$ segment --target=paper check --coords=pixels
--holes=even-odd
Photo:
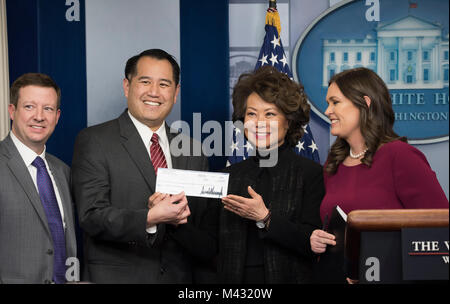
[[[229,175],[228,173],[222,173],[187,170],[160,168],[158,170],[156,185],[156,192],[171,194],[177,194],[184,191],[186,196],[190,196],[214,198],[221,198],[227,195]]]

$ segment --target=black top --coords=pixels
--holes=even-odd
[[[263,268],[264,282],[269,283],[298,283],[311,281],[311,268],[314,255],[311,250],[309,238],[313,230],[320,228],[321,224],[319,213],[320,204],[324,194],[322,167],[313,161],[297,155],[290,146],[284,145],[278,149],[278,163],[272,167],[260,167],[261,157],[255,156],[227,168],[223,171],[230,173],[228,193],[246,197],[250,197],[247,187],[251,186],[257,193],[261,195],[266,205],[272,212],[270,225],[268,230],[257,228],[254,221],[244,219],[222,208],[220,214],[219,241],[219,273],[224,283],[236,283],[251,282],[252,278],[247,275],[253,272],[247,272],[250,268],[259,267]]]

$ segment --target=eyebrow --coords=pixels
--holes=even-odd
[[[332,97],[326,98],[327,103],[329,100],[334,101],[339,101],[340,99],[339,98],[335,96],[330,96]]]
[[[33,99],[29,100],[23,100],[21,104],[23,104],[20,106],[34,105],[38,105],[38,103]],[[53,104],[46,103],[41,106],[46,107],[51,107],[55,109],[57,108],[57,104],[53,105]],[[16,105],[19,106],[19,105],[20,104]]]
[[[264,112],[271,111],[276,111],[278,110],[274,107],[271,107],[266,109],[265,108]],[[247,109],[251,109],[257,111],[257,109],[253,107],[247,107]]]
[[[169,79],[162,78],[160,79],[159,80],[159,81],[166,82],[170,84],[174,83],[173,82],[173,81]],[[140,80],[152,79],[152,77],[146,76],[142,76],[137,79]]]

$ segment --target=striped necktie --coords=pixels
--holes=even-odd
[[[155,172],[156,176],[158,168],[167,168],[167,165],[165,157],[161,147],[159,144],[158,139],[159,138],[157,134],[153,133],[151,140],[151,145],[150,149],[151,159]]]

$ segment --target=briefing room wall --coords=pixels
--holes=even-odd
[[[241,71],[254,68],[263,39],[264,33],[263,24],[268,1],[262,0],[230,0],[230,93]],[[310,26],[333,5],[348,1],[310,0],[295,1],[277,0],[281,21],[281,37],[291,68],[296,68],[293,58],[297,44]],[[441,185],[448,198],[449,181],[448,140],[439,143],[423,144],[414,145],[425,154]],[[311,111],[310,127],[319,150],[320,160],[322,164],[326,161],[329,148],[335,139],[330,133],[328,123],[318,116],[315,112]],[[390,1],[380,1],[381,5],[388,5]],[[232,107],[230,102],[230,116],[232,111]],[[372,4],[365,7],[369,8]]]
[[[195,1],[187,0],[180,0],[181,62],[181,95],[184,101],[181,105],[181,120],[187,122],[190,128],[190,135],[197,140],[204,139],[212,135],[221,135],[221,141],[213,141],[211,145],[221,144],[220,155],[209,157],[210,170],[221,170],[225,165],[226,159],[224,155],[226,147],[222,144],[225,137],[225,121],[229,119],[228,48],[229,44],[228,29],[228,0],[199,0]],[[214,121],[217,128],[208,130],[207,121]],[[194,112],[201,116],[201,122],[193,117]]]
[[[7,0],[7,7],[8,45],[10,80],[11,84],[21,74],[29,72],[40,72],[48,74],[54,79],[61,89],[61,116],[56,129],[47,143],[47,150],[56,155],[67,163],[71,163],[75,138],[79,131],[86,126],[86,82],[85,35],[84,0],[80,0],[77,6],[71,6],[66,6],[66,1],[42,0],[38,1],[28,0]],[[78,21],[70,19],[79,17]],[[71,7],[76,9],[71,11]]]
[[[230,0],[230,17],[230,31],[230,94],[232,93],[232,89],[238,78],[240,73],[253,69],[258,59],[259,53],[264,37],[264,30],[265,16],[268,5],[268,1],[264,0]],[[303,31],[312,20],[321,13],[328,8],[328,0],[306,1],[300,1],[278,0],[277,5],[281,23],[281,39],[286,56],[292,69],[292,54],[297,40]],[[330,140],[328,124],[324,122],[316,115],[311,111],[310,127],[313,134],[314,139],[319,151],[320,161],[323,165],[327,156]],[[230,100],[230,117],[232,112],[232,106]],[[226,144],[230,146],[231,142]],[[306,150],[310,148],[305,146]]]
[[[155,0],[150,1],[144,0],[132,0],[128,1],[116,0],[97,0],[93,1],[86,1],[86,45],[87,93],[87,125],[89,126],[119,117],[126,107],[126,99],[123,92],[122,83],[124,76],[124,69],[127,59],[147,49],[156,48],[164,49],[180,62],[180,36],[179,1]],[[178,101],[168,119],[169,122],[180,119],[180,106],[181,100]]]
[[[50,74],[62,88],[62,113],[59,125],[47,145],[48,150],[70,165],[75,136],[82,128],[115,118],[126,108],[122,87],[123,71],[126,60],[142,50],[150,48],[162,48],[174,55],[181,65],[181,92],[171,114],[167,117],[168,124],[181,119],[191,124],[193,112],[202,113],[203,122],[210,120],[222,122],[228,118],[228,71],[226,54],[228,50],[228,1],[153,0],[135,0],[125,1],[117,0],[73,1],[57,0],[7,0],[7,8],[11,82],[24,72],[42,72]],[[223,157],[211,158],[217,168],[225,164]],[[187,96],[187,101],[181,114],[183,96]],[[180,50],[181,42],[185,46],[183,55]],[[180,27],[180,16],[186,21]],[[184,38],[179,37],[182,29]]]
[[[86,6],[84,0],[69,1],[61,0],[7,0],[8,42],[10,79],[11,83],[20,75],[27,72],[40,72],[49,74],[57,83],[62,90],[61,117],[54,133],[47,143],[47,151],[54,154],[70,165],[71,163],[75,138],[79,131],[85,127],[115,118],[127,107],[122,87],[123,73],[126,60],[144,49],[153,48],[163,48],[180,60],[179,15],[179,1],[155,0],[151,1],[139,0],[124,1],[116,0],[105,0],[87,1]],[[180,102],[178,102],[168,119],[169,122],[180,119]]]
[[[202,122],[213,119],[219,121],[228,120],[230,114],[228,64],[229,57],[228,36],[224,28],[228,28],[228,5],[240,1],[191,1],[187,0],[173,1],[156,0],[152,1],[136,0],[127,1],[113,0],[102,0],[90,1],[85,5],[85,1],[19,0],[7,0],[8,29],[11,81],[24,72],[39,71],[50,73],[63,89],[62,114],[59,125],[48,144],[49,150],[70,164],[74,139],[79,130],[86,126],[114,118],[126,107],[121,85],[125,60],[130,56],[145,48],[158,47],[164,48],[175,55],[182,65],[182,87],[180,99],[168,121],[181,119],[192,123],[192,112],[202,112]],[[282,38],[290,58],[299,39],[308,26],[329,7],[329,0],[304,0],[300,1],[280,1],[280,5],[289,5],[289,24],[285,25],[289,30],[288,38]],[[448,141],[440,143],[415,146],[425,153],[447,196],[449,186]],[[318,146],[322,164],[325,160],[330,143],[335,139],[330,138],[328,125],[313,113],[310,126]],[[77,1],[79,5],[79,20],[68,21],[65,16]],[[262,39],[264,32],[263,25],[254,30]],[[265,4],[265,0],[248,0],[243,2]],[[222,157],[214,165],[217,169],[224,162]],[[254,11],[257,16],[266,12]],[[152,18],[144,18],[147,13]]]
[[[330,5],[337,5],[349,3],[350,1],[308,0],[290,1],[290,49],[291,57],[294,53],[300,39],[304,37],[319,18],[326,18],[326,10],[331,11]],[[431,167],[436,173],[438,179],[447,197],[449,197],[449,144],[448,139],[438,143],[418,144],[413,145],[425,154]],[[326,160],[326,156],[330,145],[334,142],[335,138],[329,133],[329,124],[313,112],[310,125],[318,145],[322,164]],[[418,4],[417,11],[408,10],[408,1],[397,2],[390,0],[371,1],[367,3],[361,0],[357,0],[353,2],[361,2],[363,7],[362,14],[375,3],[379,3],[380,6],[386,6],[397,5],[403,7],[396,18],[400,18],[407,14],[417,15],[423,18],[422,15],[425,10],[426,3],[422,2]],[[433,5],[439,10],[439,6],[443,7],[441,11],[447,14],[446,18],[448,21],[448,1],[444,1],[436,0]],[[291,64],[295,70],[295,63],[292,63],[292,56],[291,58]],[[393,15],[397,12],[392,11]],[[448,39],[448,30],[446,34]],[[446,87],[448,97],[448,86],[447,89]]]

